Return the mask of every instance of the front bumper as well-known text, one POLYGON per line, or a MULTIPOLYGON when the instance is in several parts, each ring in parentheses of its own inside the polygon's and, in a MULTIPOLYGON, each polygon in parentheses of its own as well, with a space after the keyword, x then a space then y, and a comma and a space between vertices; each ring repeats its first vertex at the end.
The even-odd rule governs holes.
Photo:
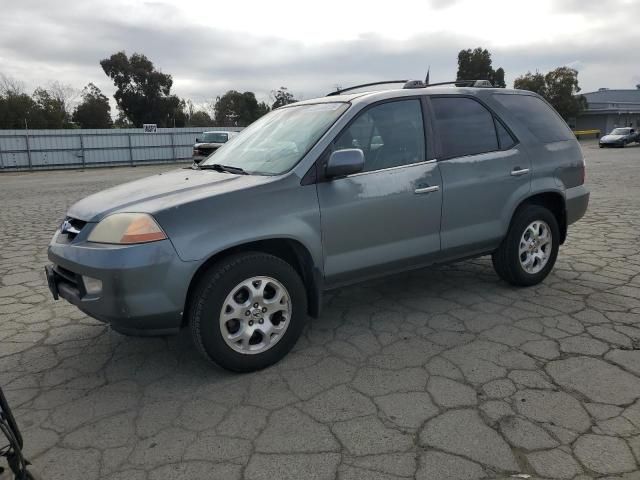
POLYGON ((216 145, 208 147, 194 148, 192 155, 192 159, 195 163, 199 163, 210 156, 213 153, 217 151, 220 146, 214 146, 216 145))
POLYGON ((580 185, 580 186, 569 188, 565 191, 565 195, 566 215, 567 225, 574 223, 584 216, 587 210, 590 196, 590 192, 585 185, 580 185))
POLYGON ((88 315, 101 321, 111 324, 114 330, 129 334, 160 335, 175 333, 180 329, 189 283, 196 268, 195 262, 185 262, 179 259, 172 244, 169 240, 136 245, 110 245, 85 242, 73 243, 57 242, 58 232, 48 247, 48 258, 53 264, 46 267, 47 282, 54 298, 61 297, 73 304, 88 315), (87 293, 83 280, 85 276, 100 280, 103 286, 99 293, 87 293))

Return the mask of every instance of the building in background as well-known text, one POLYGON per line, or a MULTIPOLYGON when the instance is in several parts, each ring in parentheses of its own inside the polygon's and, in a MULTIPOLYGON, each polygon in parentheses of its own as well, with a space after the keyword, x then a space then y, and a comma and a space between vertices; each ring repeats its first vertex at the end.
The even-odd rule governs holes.
POLYGON ((575 125, 571 125, 577 130, 587 130, 598 129, 603 136, 614 128, 629 126, 636 128, 640 127, 640 85, 635 89, 610 89, 602 88, 597 91, 583 94, 588 104, 587 109, 580 114, 575 120, 575 125))

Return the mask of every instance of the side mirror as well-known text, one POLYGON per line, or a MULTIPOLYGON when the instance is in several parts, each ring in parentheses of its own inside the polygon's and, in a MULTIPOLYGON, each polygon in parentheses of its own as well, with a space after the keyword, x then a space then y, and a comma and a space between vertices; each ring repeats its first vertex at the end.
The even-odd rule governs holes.
POLYGON ((330 157, 327 164, 325 173, 327 177, 331 178, 344 176, 360 172, 364 167, 364 152, 360 149, 345 149, 333 152, 330 157))
POLYGON ((195 142, 196 143, 202 143, 200 138, 196 137, 195 142))

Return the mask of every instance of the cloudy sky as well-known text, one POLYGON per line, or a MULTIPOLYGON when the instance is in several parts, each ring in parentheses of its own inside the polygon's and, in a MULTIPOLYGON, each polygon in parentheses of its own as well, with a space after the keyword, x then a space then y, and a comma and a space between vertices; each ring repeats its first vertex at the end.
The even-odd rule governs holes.
POLYGON ((565 64, 578 69, 583 92, 603 88, 633 88, 640 80, 640 0, 404 0, 395 2, 301 1, 237 1, 223 2, 191 0, 162 1, 122 0, 0 0, 0 73, 23 81, 29 91, 54 79, 79 88, 92 81, 111 96, 113 88, 98 62, 118 50, 145 53, 163 72, 173 74, 175 93, 201 104, 231 88, 252 91, 266 101, 270 90, 285 85, 299 98, 310 98, 333 90, 334 86, 397 78, 423 78, 429 64, 432 82, 455 79, 457 51, 482 45, 492 51, 494 68, 504 67, 509 87, 517 75, 536 70, 545 71, 565 64))

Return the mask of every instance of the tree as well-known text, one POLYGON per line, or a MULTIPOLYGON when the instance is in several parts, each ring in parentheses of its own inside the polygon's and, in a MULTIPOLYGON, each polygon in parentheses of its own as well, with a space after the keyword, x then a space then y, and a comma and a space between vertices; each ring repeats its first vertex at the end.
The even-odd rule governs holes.
POLYGON ((286 105, 297 102, 293 95, 288 90, 286 87, 280 87, 279 89, 271 92, 271 96, 273 100, 273 105, 272 103, 271 109, 275 109, 280 107, 286 105))
POLYGON ((546 93, 545 97, 549 103, 553 106, 564 119, 574 118, 582 110, 586 108, 586 100, 583 96, 578 94, 581 90, 578 83, 578 71, 572 68, 566 67, 560 67, 545 74, 546 93))
POLYGON ((63 101, 53 96, 48 90, 38 87, 33 94, 33 99, 37 107, 40 111, 45 125, 30 125, 31 128, 39 128, 60 129, 70 127, 64 105, 63 101))
POLYGON ((29 116, 35 105, 31 97, 24 92, 24 85, 16 79, 0 73, 0 128, 5 129, 25 129, 25 119, 29 116))
POLYGON ((546 98, 546 84, 544 75, 536 71, 536 73, 527 72, 525 75, 519 77, 514 80, 514 88, 519 89, 531 91, 536 93, 546 98))
POLYGON ((199 110, 193 113, 189 118, 189 126, 196 127, 206 127, 211 126, 215 123, 213 121, 207 112, 199 110))
POLYGON ((0 96, 17 95, 24 94, 25 90, 24 83, 12 77, 0 73, 0 96))
POLYGON ((47 90, 52 98, 58 101, 63 106, 64 116, 65 114, 64 121, 65 125, 70 124, 73 110, 79 96, 79 93, 77 89, 68 84, 63 83, 59 81, 53 81, 48 83, 47 90))
POLYGON ((488 50, 478 47, 473 50, 469 49, 460 51, 458 55, 458 63, 457 80, 488 80, 496 86, 504 88, 506 85, 504 78, 505 73, 503 69, 493 70, 492 65, 491 53, 488 50))
POLYGON ((115 121, 114 123, 114 127, 120 129, 134 128, 135 126, 124 114, 122 111, 119 111, 115 121))
POLYGON ((246 126, 261 117, 269 111, 269 106, 263 102, 258 102, 253 92, 247 92, 241 93, 234 90, 230 90, 221 97, 216 97, 215 112, 215 124, 218 126, 246 126))
POLYGON ((145 55, 134 53, 128 58, 124 51, 120 51, 101 61, 100 63, 106 75, 110 77, 116 87, 114 97, 120 111, 136 126, 141 126, 145 123, 155 123, 162 127, 184 124, 184 103, 175 95, 170 94, 173 81, 171 75, 162 73, 155 68, 153 64, 145 55))
POLYGON ((503 68, 499 67, 493 74, 490 78, 491 83, 496 87, 502 88, 506 88, 505 76, 505 72, 503 68))
POLYGON ((205 127, 213 125, 213 121, 210 116, 205 110, 198 109, 191 99, 185 100, 185 106, 184 111, 186 118, 186 126, 195 127, 205 127))
POLYGON ((82 128, 89 128, 93 129, 104 128, 110 128, 114 125, 111 116, 111 108, 108 99, 96 85, 90 83, 82 90, 82 102, 74 109, 72 120, 82 128))
POLYGON ((530 72, 518 78, 514 81, 514 88, 528 90, 536 93, 544 97, 558 112, 565 120, 576 117, 579 112, 586 108, 586 101, 584 97, 578 94, 581 90, 578 83, 578 71, 568 67, 560 67, 543 75, 537 71, 534 75, 530 72))
POLYGON ((31 97, 24 93, 17 93, 13 90, 0 95, 0 128, 7 129, 25 129, 26 123, 33 128, 45 128, 45 124, 40 111, 31 97))

